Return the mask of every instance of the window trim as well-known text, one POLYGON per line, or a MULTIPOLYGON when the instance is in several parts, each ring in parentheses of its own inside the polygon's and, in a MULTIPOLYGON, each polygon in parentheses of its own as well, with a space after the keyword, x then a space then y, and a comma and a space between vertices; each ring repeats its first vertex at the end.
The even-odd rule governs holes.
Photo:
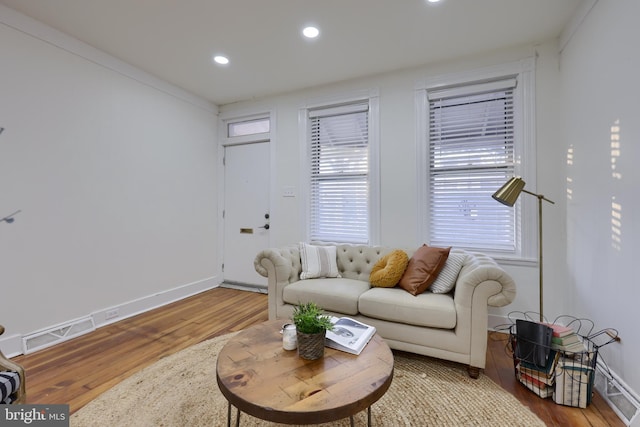
MULTIPOLYGON (((416 144, 416 166, 418 173, 417 193, 418 207, 418 244, 429 241, 430 234, 429 223, 429 177, 429 93, 451 87, 504 78, 515 77, 518 81, 518 85, 514 92, 515 146, 515 173, 523 178, 531 186, 530 190, 534 191, 536 180, 535 92, 535 58, 527 58, 520 61, 467 71, 451 73, 426 78, 415 85, 416 144)), ((536 200, 530 197, 520 197, 515 207, 517 216, 519 215, 520 230, 519 237, 519 253, 509 254, 487 250, 482 252, 507 263, 517 265, 529 265, 536 262, 538 239, 537 235, 536 200)))
POLYGON ((298 126, 299 132, 301 189, 300 194, 300 223, 301 227, 300 234, 305 242, 310 242, 309 224, 310 184, 310 167, 309 162, 310 150, 309 141, 311 129, 309 121, 309 111, 311 110, 338 106, 347 104, 368 102, 369 106, 368 140, 369 150, 369 232, 369 245, 380 245, 380 171, 379 112, 379 98, 377 89, 370 89, 312 99, 300 106, 298 113, 298 126))

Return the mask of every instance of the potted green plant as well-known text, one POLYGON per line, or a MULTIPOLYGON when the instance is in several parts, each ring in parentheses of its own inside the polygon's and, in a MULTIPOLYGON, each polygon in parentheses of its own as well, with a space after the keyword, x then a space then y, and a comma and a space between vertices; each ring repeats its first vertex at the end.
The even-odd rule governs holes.
POLYGON ((328 315, 324 314, 323 310, 316 304, 312 302, 297 305, 294 309, 292 319, 296 327, 298 355, 304 359, 313 360, 323 357, 324 353, 324 348, 325 334, 327 330, 332 330, 333 326, 328 315))

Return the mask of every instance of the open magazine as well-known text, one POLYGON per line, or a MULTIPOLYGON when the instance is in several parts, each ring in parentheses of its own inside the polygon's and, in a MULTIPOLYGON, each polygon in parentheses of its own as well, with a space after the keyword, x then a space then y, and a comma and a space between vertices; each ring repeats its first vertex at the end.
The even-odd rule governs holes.
POLYGON ((325 346, 354 354, 359 355, 376 332, 376 328, 353 319, 346 317, 331 317, 331 321, 334 326, 333 331, 326 331, 325 346))

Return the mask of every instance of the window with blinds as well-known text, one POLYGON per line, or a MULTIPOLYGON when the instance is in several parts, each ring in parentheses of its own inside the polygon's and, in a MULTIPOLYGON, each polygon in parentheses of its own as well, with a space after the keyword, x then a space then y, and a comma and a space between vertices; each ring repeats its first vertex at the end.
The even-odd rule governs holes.
POLYGON ((506 79, 492 82, 428 91, 429 121, 429 218, 430 241, 432 245, 455 246, 515 254, 519 249, 518 217, 516 210, 496 202, 491 195, 515 173, 514 108, 515 79, 506 79))
POLYGON ((369 240, 369 120, 368 103, 359 103, 312 110, 309 111, 310 151, 309 237, 311 241, 357 243, 367 244, 369 240))

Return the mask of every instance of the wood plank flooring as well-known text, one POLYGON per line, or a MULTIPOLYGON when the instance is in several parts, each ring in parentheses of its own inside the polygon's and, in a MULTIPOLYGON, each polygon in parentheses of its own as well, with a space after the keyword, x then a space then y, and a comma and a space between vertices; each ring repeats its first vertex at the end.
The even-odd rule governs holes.
MULTIPOLYGON (((101 328, 91 333, 33 354, 19 356, 13 359, 25 367, 27 374, 27 403, 41 404, 68 403, 72 413, 125 378, 162 358, 199 342, 267 320, 267 296, 259 293, 223 288, 217 288, 160 308, 101 328)), ((549 426, 617 426, 625 426, 598 394, 587 409, 572 408, 554 404, 550 399, 541 399, 518 383, 514 376, 512 360, 506 349, 506 334, 490 332, 488 336, 487 367, 483 372, 526 405, 549 426)))

